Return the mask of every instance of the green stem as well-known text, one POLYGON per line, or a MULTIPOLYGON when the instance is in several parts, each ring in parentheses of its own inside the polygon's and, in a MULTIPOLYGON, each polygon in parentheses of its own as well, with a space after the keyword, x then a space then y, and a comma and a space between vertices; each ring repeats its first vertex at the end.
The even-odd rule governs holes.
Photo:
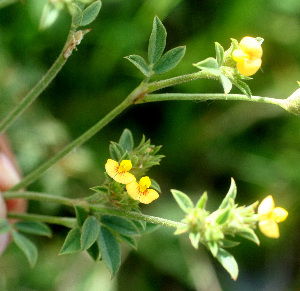
MULTIPOLYGON (((72 207, 75 205, 81 204, 83 206, 92 211, 110 215, 124 217, 129 219, 146 221, 147 222, 175 228, 184 225, 183 223, 170 220, 158 217, 150 216, 135 212, 126 212, 122 210, 117 209, 93 204, 89 204, 85 201, 80 199, 73 199, 51 195, 43 193, 25 191, 21 192, 10 191, 2 193, 5 199, 15 199, 19 198, 31 200, 35 200, 39 201, 56 203, 72 207)), ((23 219, 23 217, 32 217, 36 217, 35 221, 41 221, 49 223, 56 223, 51 220, 46 221, 45 219, 52 219, 52 217, 39 215, 35 216, 32 214, 17 214, 13 213, 14 217, 10 216, 13 214, 10 214, 9 218, 14 218, 23 219)), ((70 217, 67 221, 73 222, 70 217)), ((64 225, 60 223, 56 224, 64 225)), ((25 219, 31 219, 27 218, 25 219)))
POLYGON ((65 49, 69 43, 70 39, 73 35, 73 30, 71 30, 67 38, 67 40, 62 51, 57 59, 48 71, 36 85, 23 99, 16 107, 14 107, 12 111, 8 113, 4 120, 0 124, 0 135, 9 127, 11 123, 15 120, 31 105, 54 78, 62 68, 65 63, 67 59, 63 56, 65 49))
POLYGON ((203 71, 199 71, 199 72, 189 74, 175 77, 173 78, 168 79, 150 83, 148 85, 147 93, 149 93, 168 87, 187 82, 199 79, 202 78, 215 79, 217 78, 213 75, 207 72, 203 71))
POLYGON ((133 101, 139 98, 139 96, 144 96, 145 92, 145 84, 143 83, 138 87, 120 104, 93 126, 72 142, 69 144, 55 156, 43 164, 24 178, 16 185, 10 189, 15 191, 23 188, 27 186, 33 182, 46 172, 47 170, 57 162, 64 157, 74 149, 82 144, 88 140, 92 137, 105 126, 117 116, 133 103, 133 101))
POLYGON ((35 200, 45 202, 50 202, 72 207, 76 204, 79 204, 81 200, 72 199, 64 197, 53 195, 43 193, 26 191, 19 192, 15 191, 9 191, 7 192, 3 192, 2 195, 5 199, 21 199, 19 198, 30 200, 35 200))
POLYGON ((277 105, 285 109, 284 106, 284 100, 282 99, 269 98, 267 97, 253 96, 250 98, 245 95, 239 94, 193 94, 173 93, 167 93, 163 94, 149 94, 144 96, 143 99, 139 100, 137 104, 141 103, 152 102, 165 101, 178 100, 203 101, 214 100, 241 101, 256 102, 272 104, 277 105))
POLYGON ((41 215, 36 214, 20 213, 8 212, 7 215, 8 218, 13 219, 28 220, 30 221, 43 222, 51 224, 55 224, 64 226, 70 228, 75 228, 77 223, 76 218, 60 217, 41 215))
POLYGON ((170 220, 158 217, 146 215, 140 213, 134 212, 124 212, 126 211, 111 208, 97 205, 90 205, 89 208, 93 211, 107 214, 126 218, 136 220, 140 220, 155 224, 176 228, 180 226, 186 225, 180 222, 170 220))

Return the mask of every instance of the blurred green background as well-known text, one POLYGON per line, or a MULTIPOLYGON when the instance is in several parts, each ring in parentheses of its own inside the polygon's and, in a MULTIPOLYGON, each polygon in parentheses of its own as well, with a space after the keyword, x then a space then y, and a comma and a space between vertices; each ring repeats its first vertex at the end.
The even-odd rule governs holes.
MULTIPOLYGON (((287 221, 279 225, 281 236, 278 240, 268 239, 258 232, 261 243, 260 247, 246 241, 232 251, 240 266, 239 279, 235 283, 204 248, 196 252, 190 245, 187 236, 173 237, 173 229, 160 228, 156 233, 140 238, 137 252, 132 252, 125 245, 122 254, 124 262, 117 277, 112 280, 102 262, 96 265, 84 254, 57 256, 67 230, 61 227, 53 227, 55 234, 53 239, 36 240, 40 252, 36 267, 31 270, 24 256, 13 244, 0 259, 0 290, 127 290, 244 290, 300 290, 300 231, 299 197, 300 193, 300 119, 272 105, 237 102, 190 102, 176 101, 140 105, 130 108, 85 144, 70 154, 27 189, 74 197, 82 197, 91 193, 89 188, 101 184, 110 141, 117 141, 124 128, 132 129, 137 144, 144 133, 156 145, 163 145, 161 153, 167 156, 158 167, 152 168, 150 175, 161 184, 163 192, 160 198, 150 205, 141 207, 143 212, 176 220, 183 218, 168 189, 179 189, 189 194, 194 201, 207 189, 209 196, 208 208, 214 210, 228 190, 231 176, 235 178, 238 188, 237 203, 247 205, 272 193, 276 203, 290 211, 287 221)), ((300 81, 300 0, 205 1, 194 0, 104 0, 98 19, 89 26, 93 30, 87 35, 56 78, 30 109, 9 128, 8 133, 23 174, 28 173, 90 127, 117 105, 138 85, 142 78, 138 71, 123 57, 132 54, 139 54, 146 57, 148 39, 155 14, 162 20, 168 32, 167 49, 180 45, 187 45, 186 56, 176 69, 162 76, 164 78, 197 71, 191 64, 214 55, 214 42, 218 40, 226 49, 230 44, 230 38, 240 39, 246 35, 265 38, 262 69, 248 82, 254 95, 285 99, 299 87, 296 81, 300 81)), ((0 10, 0 118, 31 89, 52 64, 60 52, 69 30, 70 16, 63 10, 54 25, 43 31, 39 31, 39 21, 45 0, 25 0, 0 10)), ((160 92, 176 92, 197 93, 222 92, 221 84, 211 80, 198 80, 160 92)), ((31 212, 55 215, 73 215, 67 208, 33 202, 29 207, 31 212)))

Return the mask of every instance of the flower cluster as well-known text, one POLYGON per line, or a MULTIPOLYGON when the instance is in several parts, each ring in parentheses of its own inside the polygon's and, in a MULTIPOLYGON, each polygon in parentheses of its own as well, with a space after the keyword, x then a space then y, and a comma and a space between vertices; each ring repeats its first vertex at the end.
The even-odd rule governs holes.
POLYGON ((130 160, 123 160, 119 163, 111 159, 108 159, 105 167, 107 174, 117 182, 126 185, 126 189, 130 197, 135 200, 139 200, 141 203, 148 204, 159 197, 158 191, 152 189, 148 189, 151 185, 151 181, 149 177, 145 176, 140 179, 139 183, 136 182, 136 177, 132 174, 128 172, 132 169, 132 164, 130 160))
POLYGON ((246 76, 250 76, 254 74, 258 71, 261 66, 262 62, 261 58, 262 56, 262 48, 260 42, 255 38, 247 36, 242 39, 239 44, 239 48, 233 51, 232 54, 233 59, 237 62, 236 66, 238 70, 242 75, 246 76))

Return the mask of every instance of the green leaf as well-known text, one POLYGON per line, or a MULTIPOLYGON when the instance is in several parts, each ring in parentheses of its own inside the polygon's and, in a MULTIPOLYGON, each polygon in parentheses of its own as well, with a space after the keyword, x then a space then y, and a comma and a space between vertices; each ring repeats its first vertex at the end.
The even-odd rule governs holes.
POLYGON ((236 184, 233 178, 231 178, 231 183, 230 188, 228 192, 222 202, 220 206, 219 205, 219 209, 225 209, 229 204, 230 206, 230 198, 233 203, 236 197, 237 191, 236 184))
POLYGON ((101 8, 102 4, 100 0, 97 0, 90 5, 83 11, 83 15, 82 19, 81 26, 84 26, 89 24, 95 20, 99 13, 101 8))
POLYGON ((46 224, 41 222, 27 221, 20 221, 22 222, 17 222, 14 224, 14 228, 22 232, 28 233, 36 235, 51 237, 52 236, 52 232, 50 228, 46 224))
POLYGON ((125 58, 135 65, 145 76, 149 77, 151 72, 151 71, 146 62, 141 56, 137 55, 128 55, 130 56, 126 56, 125 58))
POLYGON ((153 26, 149 41, 148 52, 148 58, 151 65, 153 65, 158 62, 165 48, 166 44, 166 39, 167 33, 165 27, 157 16, 156 15, 153 22, 153 26))
POLYGON ((207 245, 209 249, 213 256, 214 257, 216 257, 219 249, 218 244, 215 242, 207 242, 207 245))
POLYGON ((184 56, 185 55, 186 47, 184 46, 179 46, 181 47, 177 47, 170 50, 161 57, 161 58, 156 64, 153 69, 154 73, 157 74, 162 74, 167 72, 171 70, 177 66, 184 56))
POLYGON ((219 69, 219 66, 217 60, 214 58, 210 57, 193 65, 198 68, 208 72, 216 76, 219 76, 221 73, 219 69))
POLYGON ((235 280, 237 279, 239 270, 238 271, 238 266, 236 261, 234 257, 228 252, 221 248, 220 249, 219 247, 218 252, 216 257, 221 264, 227 271, 231 276, 232 279, 235 280))
POLYGON ((229 217, 231 212, 231 209, 228 205, 227 209, 224 210, 220 212, 220 213, 216 219, 216 223, 218 223, 220 225, 224 224, 226 221, 227 223, 227 221, 229 217))
POLYGON ((224 54, 224 48, 217 42, 215 42, 215 43, 216 59, 219 67, 221 67, 223 62, 224 54))
POLYGON ((127 151, 130 152, 132 151, 134 146, 134 142, 132 134, 130 130, 125 128, 121 136, 119 142, 119 144, 123 149, 125 153, 127 151))
POLYGON ((121 157, 124 155, 124 151, 122 147, 118 144, 115 142, 111 142, 110 146, 109 147, 110 154, 112 159, 116 161, 120 161, 121 157))
POLYGON ((91 247, 93 244, 97 239, 99 233, 100 227, 100 225, 96 217, 92 216, 89 216, 85 221, 82 227, 82 232, 80 241, 81 245, 81 250, 85 250, 91 247))
POLYGON ((253 229, 249 228, 245 228, 243 229, 239 232, 236 234, 255 243, 258 245, 260 245, 260 242, 256 234, 253 229))
POLYGON ((100 255, 100 251, 97 240, 92 246, 88 249, 87 250, 88 253, 95 262, 99 261, 100 257, 101 253, 100 255))
POLYGON ((224 75, 222 73, 219 77, 219 79, 223 87, 225 95, 226 94, 227 94, 231 91, 232 87, 232 83, 230 79, 224 75))
POLYGON ((28 261, 31 267, 35 267, 34 266, 37 260, 38 255, 38 251, 36 246, 28 239, 24 236, 17 232, 13 230, 11 233, 12 233, 12 237, 17 246, 21 249, 27 258, 28 261))
POLYGON ((88 213, 83 207, 79 205, 75 205, 74 208, 75 208, 75 212, 78 226, 81 227, 82 227, 84 223, 88 217, 88 213))
POLYGON ((123 235, 130 236, 138 235, 140 234, 138 230, 138 229, 134 223, 122 217, 105 215, 101 217, 101 222, 106 226, 112 229, 118 233, 123 235))
POLYGON ((10 231, 11 228, 9 223, 7 219, 3 218, 1 218, 0 221, 0 234, 7 233, 9 231, 10 231))
POLYGON ((189 238, 193 247, 196 249, 198 249, 199 244, 200 240, 200 236, 201 237, 199 232, 197 233, 192 232, 189 234, 189 238))
POLYGON ((61 250, 60 251, 59 255, 66 254, 76 252, 80 250, 81 250, 80 240, 81 236, 81 232, 79 228, 75 228, 71 230, 70 230, 65 240, 61 250))
POLYGON ((222 240, 222 247, 225 248, 229 248, 237 246, 241 243, 239 242, 234 241, 226 239, 224 240, 222 240))
POLYGON ((171 192, 174 198, 179 206, 184 212, 188 213, 190 209, 194 207, 193 203, 189 197, 184 193, 180 191, 172 189, 171 192))
POLYGON ((83 13, 79 6, 75 5, 77 4, 72 3, 72 26, 77 28, 78 27, 80 26, 82 21, 83 15, 83 13))
POLYGON ((196 208, 201 209, 205 209, 207 200, 208 200, 208 196, 206 190, 202 195, 198 201, 196 205, 196 208))
POLYGON ((239 89, 240 89, 241 92, 246 95, 250 98, 251 98, 252 94, 249 86, 244 82, 237 79, 233 79, 235 80, 232 80, 232 83, 239 89))
POLYGON ((108 229, 102 226, 100 226, 100 230, 98 240, 103 261, 106 265, 111 273, 112 277, 115 276, 120 266, 121 262, 121 253, 119 244, 117 240, 111 233, 108 229))
POLYGON ((135 250, 137 249, 137 244, 136 240, 132 237, 131 236, 127 236, 119 234, 119 236, 121 240, 121 241, 126 243, 132 248, 135 250))
POLYGON ((90 188, 92 190, 105 195, 109 193, 109 189, 105 186, 98 186, 90 188))

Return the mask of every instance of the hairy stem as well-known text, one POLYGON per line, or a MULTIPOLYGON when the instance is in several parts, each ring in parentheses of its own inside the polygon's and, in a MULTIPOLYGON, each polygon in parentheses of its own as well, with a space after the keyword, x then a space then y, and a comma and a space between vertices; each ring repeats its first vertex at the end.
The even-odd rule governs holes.
POLYGON ((144 96, 144 98, 138 101, 137 104, 142 103, 150 102, 167 101, 182 100, 189 101, 187 100, 194 101, 201 101, 216 100, 239 101, 257 102, 277 105, 284 108, 284 100, 282 99, 269 98, 267 97, 253 96, 250 98, 245 95, 239 94, 193 94, 173 93, 160 94, 148 94, 144 96))
MULTIPOLYGON (((49 202, 56 203, 72 207, 80 204, 85 207, 91 211, 115 216, 124 217, 129 219, 146 221, 147 222, 175 228, 184 225, 183 223, 162 218, 146 215, 140 213, 134 212, 126 212, 121 209, 117 209, 100 205, 90 204, 84 200, 67 198, 43 193, 25 191, 21 192, 10 191, 2 193, 5 199, 12 199, 21 198, 31 200, 35 200, 45 202, 49 202)), ((49 218, 49 216, 45 216, 29 214, 10 214, 9 218, 14 218, 23 219, 23 215, 25 217, 35 217, 34 221, 41 221, 49 223, 56 223, 44 220, 49 218), (10 215, 14 215, 13 217, 10 215)), ((67 221, 73 222, 70 217, 67 221)), ((29 219, 31 218, 24 218, 29 219)))
POLYGON ((145 221, 150 223, 157 224, 170 227, 177 228, 177 227, 185 225, 183 223, 166 219, 158 217, 143 214, 135 212, 125 212, 125 211, 107 207, 96 205, 90 205, 90 209, 93 211, 111 215, 128 218, 128 219, 139 220, 145 221))
POLYGON ((38 201, 55 203, 67 206, 72 207, 80 201, 81 200, 74 199, 53 195, 43 193, 26 191, 19 192, 15 191, 10 191, 2 193, 4 199, 16 199, 20 198, 30 200, 34 200, 38 201))
POLYGON ((147 93, 149 93, 168 87, 187 82, 195 80, 202 78, 214 79, 217 78, 213 75, 207 72, 203 71, 199 71, 199 72, 183 75, 168 79, 150 83, 148 85, 147 93))
POLYGON ((63 57, 65 49, 69 42, 73 34, 73 30, 71 30, 68 35, 67 40, 62 51, 57 59, 45 75, 41 79, 36 85, 23 99, 16 107, 14 107, 12 111, 8 113, 8 114, 0 124, 0 136, 10 125, 10 124, 18 118, 37 98, 41 94, 62 68, 65 63, 67 59, 63 57))
POLYGON ((26 220, 46 223, 53 224, 61 225, 70 228, 75 228, 77 223, 76 218, 60 217, 51 216, 34 214, 8 212, 7 215, 8 218, 15 219, 26 220))

